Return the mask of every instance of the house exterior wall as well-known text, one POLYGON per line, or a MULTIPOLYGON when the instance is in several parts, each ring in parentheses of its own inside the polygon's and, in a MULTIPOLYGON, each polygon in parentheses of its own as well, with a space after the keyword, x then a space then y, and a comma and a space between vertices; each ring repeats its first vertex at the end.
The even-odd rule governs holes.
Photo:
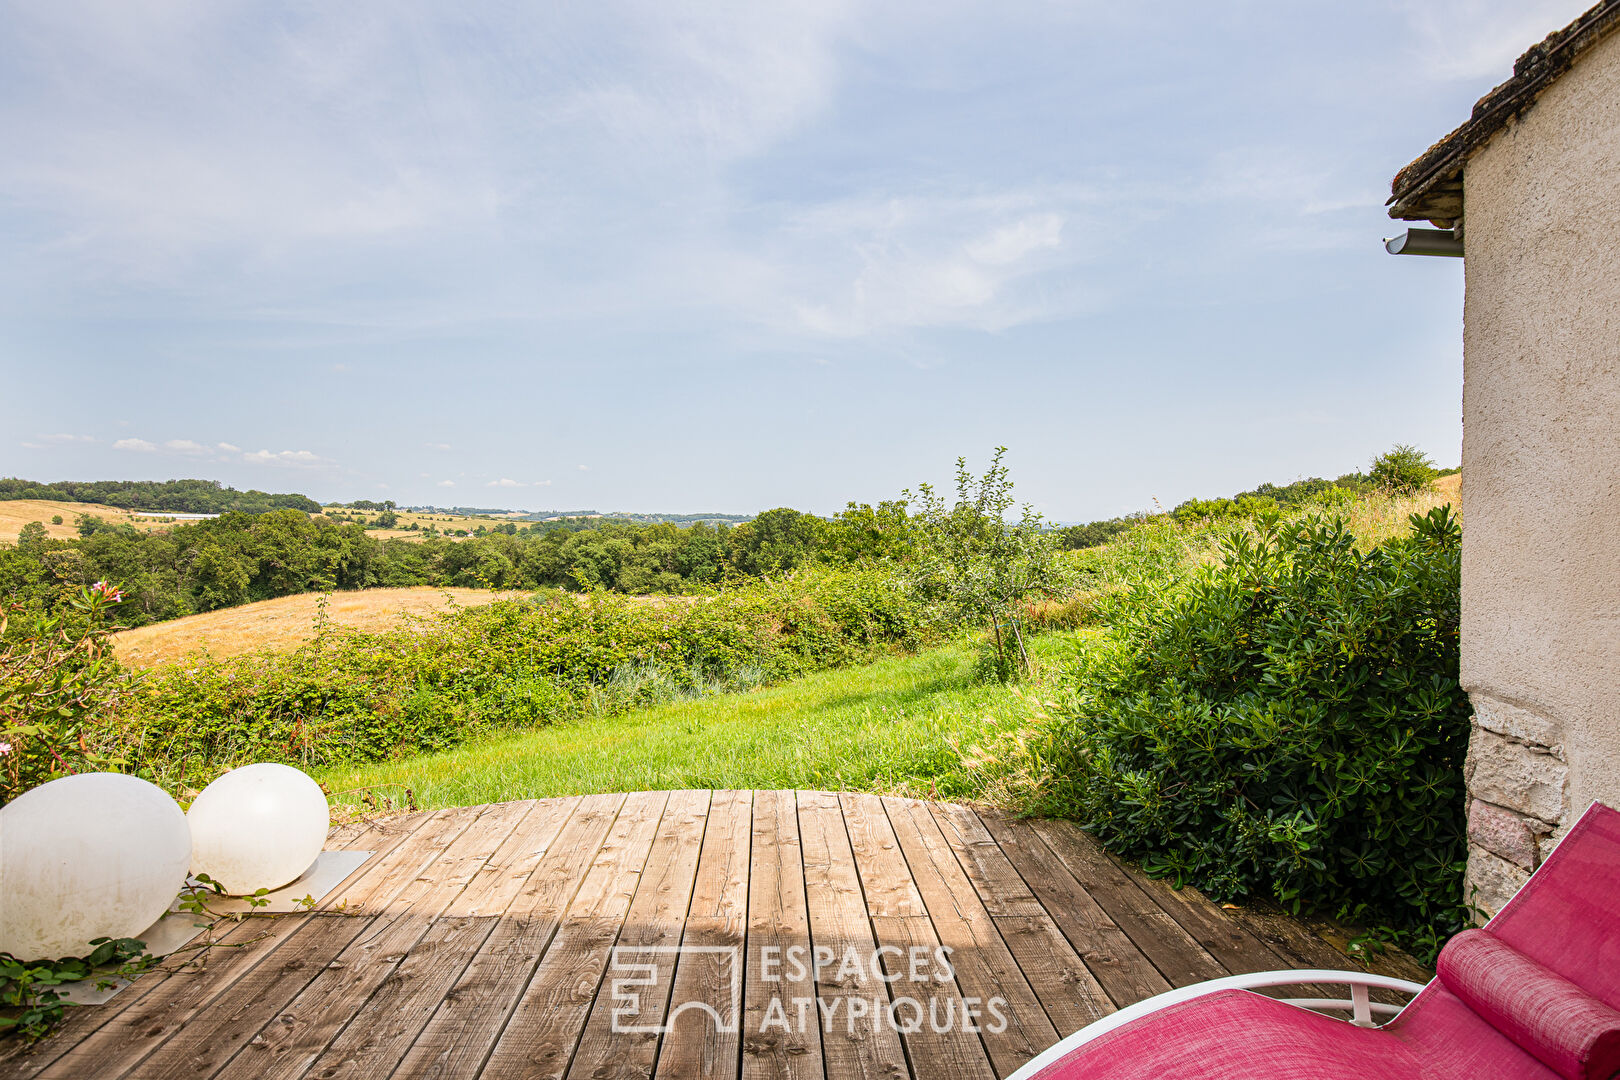
POLYGON ((1594 799, 1620 808, 1620 33, 1589 51, 1527 111, 1472 155, 1465 168, 1464 493, 1462 680, 1476 708, 1468 762, 1470 848, 1467 887, 1474 903, 1493 914, 1594 799))

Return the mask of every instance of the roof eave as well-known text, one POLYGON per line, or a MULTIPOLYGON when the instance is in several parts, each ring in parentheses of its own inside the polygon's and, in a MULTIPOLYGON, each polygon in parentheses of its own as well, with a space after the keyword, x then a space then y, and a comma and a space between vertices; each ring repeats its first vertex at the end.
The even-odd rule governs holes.
POLYGON ((1471 118, 1400 171, 1394 178, 1388 213, 1392 219, 1454 221, 1463 214, 1463 172, 1468 156, 1524 111, 1584 53, 1620 27, 1620 0, 1602 0, 1568 26, 1552 34, 1526 52, 1515 64, 1513 77, 1492 90, 1475 105, 1471 118))

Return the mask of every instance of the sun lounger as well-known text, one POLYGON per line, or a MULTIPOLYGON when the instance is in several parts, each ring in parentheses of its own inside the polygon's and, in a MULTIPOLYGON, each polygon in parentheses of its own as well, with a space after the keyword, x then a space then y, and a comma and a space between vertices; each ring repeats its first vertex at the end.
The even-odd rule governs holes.
POLYGON ((1620 811, 1594 804, 1511 901, 1483 928, 1461 932, 1441 951, 1436 976, 1426 987, 1363 972, 1299 971, 1235 976, 1168 992, 1125 1009, 1076 1032, 1021 1068, 1010 1080, 1512 1080, 1611 1080, 1620 1074, 1620 811), (1252 988, 1300 984, 1349 985, 1350 999, 1279 1000, 1252 992, 1252 988), (1404 1010, 1370 1001, 1373 987, 1418 992, 1404 1010), (1332 1007, 1352 1013, 1349 1022, 1311 1010, 1332 1007))

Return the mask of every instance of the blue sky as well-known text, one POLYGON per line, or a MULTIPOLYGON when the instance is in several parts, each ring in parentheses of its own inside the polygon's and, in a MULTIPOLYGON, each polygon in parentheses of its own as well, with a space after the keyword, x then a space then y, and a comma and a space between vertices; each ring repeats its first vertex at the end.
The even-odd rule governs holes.
POLYGON ((1436 0, 1432 2, 1034 3, 426 3, 264 4, 198 0, 108 0, 0 3, 0 309, 0 473, 43 479, 213 477, 241 487, 450 505, 747 512, 782 504, 820 512, 887 497, 1006 444, 1019 494, 1054 519, 1081 520, 1358 466, 1395 442, 1414 442, 1448 465, 1459 457, 1461 263, 1384 255, 1388 177, 1459 122, 1528 44, 1577 15, 1587 0, 1436 0))

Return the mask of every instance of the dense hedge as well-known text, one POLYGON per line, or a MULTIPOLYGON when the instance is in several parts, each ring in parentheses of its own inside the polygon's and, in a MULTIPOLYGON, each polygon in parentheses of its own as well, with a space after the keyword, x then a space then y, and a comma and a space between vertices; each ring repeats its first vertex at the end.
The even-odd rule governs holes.
POLYGON ((602 593, 582 599, 559 595, 504 601, 421 620, 414 627, 376 633, 331 630, 290 654, 261 654, 165 666, 149 673, 121 703, 113 727, 122 753, 138 766, 172 780, 183 770, 189 781, 247 761, 278 760, 310 766, 377 760, 446 748, 482 734, 555 722, 589 711, 616 711, 664 698, 735 689, 873 657, 919 643, 920 613, 888 575, 871 571, 804 573, 711 596, 652 603, 602 593))
POLYGON ((1054 729, 1047 810, 1080 818, 1111 848, 1142 859, 1147 868, 1193 882, 1222 900, 1260 894, 1293 906, 1443 934, 1457 925, 1465 844, 1462 763, 1468 735, 1468 702, 1457 681, 1460 529, 1447 506, 1410 520, 1410 533, 1360 554, 1341 521, 1316 518, 1236 533, 1225 543, 1223 561, 1170 581, 1142 584, 1118 610, 1107 643, 1080 663, 1070 705, 1054 729))

